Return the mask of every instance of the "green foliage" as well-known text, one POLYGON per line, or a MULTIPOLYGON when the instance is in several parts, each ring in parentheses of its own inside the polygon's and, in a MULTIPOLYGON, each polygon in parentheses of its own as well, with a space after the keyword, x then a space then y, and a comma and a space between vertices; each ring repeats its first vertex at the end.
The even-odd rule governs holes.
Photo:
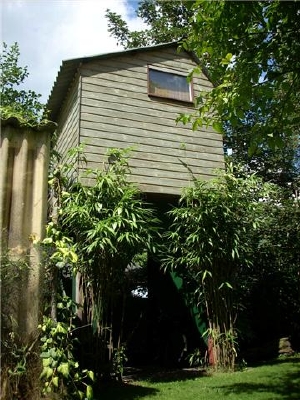
POLYGON ((50 318, 45 316, 43 318, 43 322, 39 327, 40 331, 41 351, 40 355, 43 367, 40 378, 44 385, 43 394, 58 393, 61 399, 93 399, 93 390, 92 386, 94 379, 94 375, 93 371, 85 370, 81 370, 79 364, 74 357, 74 347, 76 340, 72 335, 72 331, 75 327, 73 321, 75 319, 74 310, 76 306, 71 299, 64 297, 58 306, 61 312, 62 321, 56 322, 50 318), (66 317, 65 313, 68 313, 69 323, 66 317))
POLYGON ((18 44, 15 43, 9 47, 6 43, 3 43, 2 50, 2 54, 0 55, 1 75, 1 79, 0 83, 1 89, 1 118, 6 119, 13 116, 18 118, 22 124, 29 125, 35 125, 40 123, 42 118, 45 118, 46 109, 44 105, 39 101, 40 95, 31 90, 25 90, 18 87, 22 85, 29 74, 27 67, 18 66, 20 53, 18 44))
POLYGON ((293 348, 297 349, 300 345, 300 303, 300 283, 299 278, 300 250, 299 246, 300 240, 299 234, 300 214, 299 200, 287 198, 285 192, 278 190, 277 196, 267 202, 262 202, 256 218, 262 220, 257 230, 251 233, 251 237, 253 253, 251 257, 253 261, 249 269, 240 272, 239 281, 239 296, 244 307, 241 311, 241 323, 240 328, 244 347, 250 344, 255 346, 262 341, 262 337, 269 341, 281 337, 287 336, 291 337, 293 348))
POLYGON ((284 138, 284 146, 275 148, 263 143, 261 143, 253 148, 253 139, 251 130, 253 126, 260 117, 249 111, 240 125, 233 128, 229 123, 225 124, 224 145, 225 150, 228 154, 227 158, 236 166, 236 173, 240 176, 255 172, 266 181, 272 182, 284 187, 289 187, 293 181, 295 183, 299 174, 299 165, 297 162, 297 153, 299 153, 299 141, 296 136, 284 138), (248 152, 252 146, 253 151, 248 152))
POLYGON ((137 188, 133 185, 127 182, 128 165, 122 154, 116 149, 108 155, 111 163, 106 171, 89 171, 88 176, 94 180, 94 185, 88 187, 77 182, 71 190, 63 195, 63 224, 67 232, 74 237, 76 244, 76 250, 81 260, 78 268, 93 288, 94 295, 93 324, 97 326, 98 332, 101 328, 101 321, 108 306, 106 302, 112 302, 114 296, 122 286, 125 268, 132 260, 135 255, 147 249, 155 251, 153 237, 156 231, 154 227, 157 222, 151 211, 143 201, 137 188), (104 300, 106 296, 113 296, 110 300, 104 300))
POLYGON ((3 395, 5 394, 11 398, 16 399, 28 392, 30 385, 30 380, 32 377, 32 365, 36 366, 35 362, 37 358, 36 347, 36 339, 25 345, 22 341, 22 337, 13 331, 7 332, 3 330, 1 341, 1 380, 6 383, 5 389, 3 395))
POLYGON ((7 294, 9 293, 14 294, 15 287, 16 287, 23 273, 27 271, 29 267, 28 259, 24 258, 16 258, 16 256, 2 250, 1 248, 0 263, 1 287, 1 320, 2 334, 7 330, 9 331, 14 330, 16 322, 11 320, 11 314, 8 309, 9 305, 7 301, 7 294))
MULTIPOLYGON (((46 237, 41 243, 44 252, 46 263, 46 274, 45 301, 49 300, 50 314, 43 315, 43 323, 39 326, 41 346, 42 372, 40 377, 43 384, 43 395, 56 394, 63 399, 93 399, 93 387, 94 375, 93 371, 81 368, 75 356, 75 348, 79 341, 72 335, 75 328, 74 322, 78 305, 65 295, 61 280, 62 271, 68 271, 71 275, 76 273, 76 266, 78 258, 73 240, 64 231, 61 224, 61 216, 62 212, 61 205, 63 188, 68 187, 69 178, 65 174, 72 170, 74 164, 66 165, 60 165, 53 169, 53 163, 49 177, 50 197, 50 221, 46 227, 46 237)), ((78 152, 72 149, 73 159, 77 160, 78 152)))
MULTIPOLYGON (((3 254, 1 254, 0 261, 1 287, 1 331, 3 339, 7 338, 15 338, 18 328, 16 319, 16 310, 12 306, 11 302, 15 303, 17 297, 15 292, 18 291, 18 283, 23 273, 27 271, 29 267, 29 264, 26 259, 17 259, 9 254, 9 252, 3 254)), ((5 351, 5 344, 0 350, 5 351)))
POLYGON ((199 58, 201 65, 207 69, 211 78, 215 85, 212 91, 201 94, 197 100, 198 113, 196 119, 199 126, 220 121, 228 121, 234 127, 241 123, 250 109, 258 117, 251 127, 252 146, 249 152, 253 152, 257 144, 265 143, 274 147, 279 147, 283 145, 286 137, 298 135, 299 129, 299 89, 300 85, 299 72, 299 42, 296 38, 298 34, 298 24, 299 2, 282 2, 278 0, 267 2, 252 2, 218 1, 211 2, 196 0, 193 5, 192 31, 184 47, 195 52, 199 58))
POLYGON ((83 246, 80 250, 104 259, 117 257, 121 259, 123 264, 127 265, 135 254, 137 249, 143 249, 148 246, 155 250, 151 245, 152 241, 151 231, 148 227, 148 223, 151 219, 151 211, 145 207, 136 187, 126 182, 127 163, 124 164, 124 160, 119 158, 119 154, 115 152, 108 157, 113 162, 107 171, 89 171, 87 176, 95 180, 95 185, 88 187, 78 183, 68 192, 63 193, 63 222, 66 227, 72 226, 71 233, 76 238, 76 242, 83 246))
MULTIPOLYGON (((194 180, 194 186, 186 190, 181 199, 179 207, 172 210, 169 214, 174 222, 171 230, 167 235, 171 242, 172 253, 176 255, 176 259, 170 258, 167 263, 168 267, 184 264, 190 266, 199 265, 208 266, 198 271, 202 282, 211 276, 210 268, 216 260, 225 260, 229 263, 237 261, 248 265, 247 255, 249 251, 249 245, 245 239, 249 231, 255 224, 253 217, 259 204, 257 202, 260 196, 264 197, 269 187, 254 175, 252 175, 246 179, 236 177, 229 172, 210 182, 198 180, 194 180), (193 248, 193 257, 189 252, 193 248)), ((225 280, 219 283, 227 286, 229 285, 225 280)))
POLYGON ((36 366, 35 362, 37 358, 36 347, 37 339, 33 338, 25 344, 19 329, 17 321, 19 286, 20 279, 28 270, 29 264, 25 258, 17 259, 7 252, 1 255, 0 263, 1 285, 1 379, 4 384, 3 396, 15 399, 25 395, 29 390, 32 394, 33 389, 30 385, 32 374, 36 366))
POLYGON ((203 367, 205 364, 205 358, 200 349, 196 349, 193 353, 189 354, 187 358, 190 366, 193 367, 203 367))
POLYGON ((45 274, 47 283, 45 290, 45 298, 50 301, 51 309, 51 318, 55 323, 57 320, 57 298, 59 290, 59 278, 63 270, 67 271, 73 276, 76 272, 76 264, 78 260, 78 255, 77 257, 75 246, 72 239, 64 234, 58 218, 53 218, 53 220, 48 223, 46 227, 46 236, 41 243, 45 259, 45 274))
POLYGON ((178 1, 174 2, 161 0, 143 0, 139 2, 136 14, 147 25, 146 29, 139 31, 130 31, 126 22, 116 13, 107 10, 106 15, 108 22, 109 31, 116 39, 119 44, 126 48, 131 48, 142 47, 179 40, 186 36, 188 27, 188 21, 192 14, 188 6, 189 2, 183 1, 178 1))
MULTIPOLYGON (((88 170, 86 175, 77 180, 68 179, 68 173, 72 170, 72 166, 54 168, 51 179, 55 204, 51 215, 56 215, 55 222, 49 225, 50 235, 44 241, 52 250, 50 261, 54 267, 73 266, 73 273, 80 273, 82 281, 82 288, 84 296, 87 323, 91 325, 98 342, 97 348, 98 352, 95 356, 96 369, 101 364, 108 362, 110 366, 116 367, 113 357, 118 361, 118 374, 120 374, 121 363, 125 360, 120 343, 122 343, 122 327, 119 332, 115 332, 115 325, 120 326, 124 318, 122 310, 121 322, 114 317, 114 309, 118 306, 123 310, 126 294, 128 277, 125 271, 128 265, 139 259, 145 259, 145 251, 156 252, 154 237, 157 235, 157 220, 154 216, 153 212, 143 200, 140 192, 134 185, 128 182, 129 171, 127 158, 129 150, 112 149, 108 153, 108 164, 104 170, 88 170), (94 184, 84 185, 85 178, 94 184)), ((72 158, 77 163, 78 153, 72 158)))
MULTIPOLYGON (((19 342, 20 342, 16 337, 15 333, 10 332, 9 339, 3 340, 3 344, 7 351, 9 351, 12 361, 10 368, 8 370, 9 375, 19 381, 20 377, 26 373, 27 365, 27 359, 30 352, 30 346, 22 346, 19 342)), ((18 385, 16 383, 16 388, 18 385)))
POLYGON ((125 364, 128 360, 126 354, 126 350, 124 346, 120 346, 120 347, 114 350, 112 364, 113 362, 113 368, 112 366, 113 372, 116 376, 117 376, 119 380, 122 380, 123 375, 124 371, 124 366, 125 364))
POLYGON ((49 222, 46 227, 46 236, 44 240, 43 238, 42 244, 44 248, 47 252, 49 256, 48 261, 51 265, 55 265, 56 267, 61 269, 67 265, 73 265, 77 263, 78 257, 75 251, 75 246, 71 238, 64 236, 64 234, 59 226, 53 222, 49 222))
POLYGON ((75 266, 78 260, 75 247, 72 238, 65 233, 61 222, 62 210, 61 206, 63 193, 67 191, 74 180, 73 174, 77 164, 84 159, 82 155, 82 146, 69 150, 69 163, 60 163, 60 155, 53 151, 50 164, 49 181, 49 202, 48 215, 49 221, 46 227, 46 236, 42 243, 46 261, 45 265, 47 285, 46 286, 46 298, 50 297, 51 309, 51 318, 55 321, 57 318, 57 296, 60 284, 60 276, 62 271, 65 270, 72 274, 76 274, 76 270, 75 266))
POLYGON ((246 268, 251 264, 252 244, 249 233, 258 228, 260 221, 256 216, 257 210, 260 206, 259 198, 268 198, 271 188, 254 175, 250 176, 246 179, 236 177, 231 173, 225 173, 213 181, 207 182, 194 179, 194 186, 186 190, 181 199, 179 207, 175 208, 169 213, 172 221, 171 226, 165 237, 167 245, 166 256, 163 261, 165 269, 178 271, 187 286, 196 287, 195 291, 196 301, 205 305, 209 324, 209 330, 208 335, 213 342, 214 360, 218 367, 233 368, 236 354, 235 346, 236 334, 234 323, 236 318, 237 308, 235 293, 239 271, 246 268))

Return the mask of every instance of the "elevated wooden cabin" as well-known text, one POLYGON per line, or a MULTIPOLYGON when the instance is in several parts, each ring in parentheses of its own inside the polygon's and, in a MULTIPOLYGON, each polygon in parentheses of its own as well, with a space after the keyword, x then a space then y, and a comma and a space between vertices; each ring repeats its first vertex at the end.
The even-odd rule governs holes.
MULTIPOLYGON (((50 119, 58 123, 58 137, 56 148, 64 157, 69 149, 84 142, 88 168, 102 168, 108 148, 123 148, 134 147, 130 158, 131 178, 145 194, 180 195, 183 188, 191 184, 191 175, 185 165, 189 166, 195 176, 209 179, 215 175, 215 170, 223 167, 224 163, 222 136, 209 128, 203 128, 193 132, 190 125, 176 124, 176 118, 182 113, 192 113, 194 109, 194 99, 200 90, 212 88, 212 84, 204 74, 194 76, 189 84, 186 78, 191 69, 197 65, 194 56, 186 51, 178 52, 176 43, 154 46, 68 60, 63 62, 48 101, 48 107, 51 111, 50 119)), ((82 165, 78 165, 79 177, 82 172, 82 165)))
MULTIPOLYGON (((111 148, 133 148, 129 162, 131 169, 130 179, 135 182, 150 200, 157 205, 161 217, 169 208, 171 203, 175 204, 184 187, 188 187, 192 182, 191 170, 195 176, 209 179, 216 175, 216 169, 224 168, 223 137, 208 127, 192 132, 191 126, 176 122, 177 117, 183 113, 191 114, 194 110, 194 100, 201 90, 211 90, 212 84, 204 73, 194 77, 189 84, 186 77, 197 64, 195 57, 186 51, 178 52, 176 43, 161 45, 63 61, 48 101, 48 107, 51 111, 50 119, 58 124, 56 150, 65 158, 69 149, 84 143, 87 166, 77 163, 78 176, 82 176, 83 168, 102 168, 107 160, 107 150, 111 148)), ((165 345, 163 337, 172 337, 180 332, 187 335, 189 343, 201 339, 206 325, 193 310, 189 310, 179 292, 178 277, 163 273, 156 261, 149 259, 148 264, 148 290, 150 294, 147 299, 131 298, 129 306, 131 313, 139 309, 138 317, 131 315, 130 332, 134 332, 132 326, 144 326, 144 330, 135 332, 127 344, 127 351, 135 354, 137 346, 144 362, 152 362, 165 345), (173 324, 163 327, 159 315, 168 315, 181 322, 175 333, 173 324), (160 337, 161 345, 155 345, 153 337, 160 337), (136 319, 143 315, 143 323, 136 319), (147 310, 157 310, 149 314, 147 310), (136 343, 143 343, 139 348, 136 343)), ((76 293, 80 292, 77 280, 76 293)), ((178 349, 172 349, 173 356, 178 349)), ((85 183, 93 184, 92 180, 85 183)))

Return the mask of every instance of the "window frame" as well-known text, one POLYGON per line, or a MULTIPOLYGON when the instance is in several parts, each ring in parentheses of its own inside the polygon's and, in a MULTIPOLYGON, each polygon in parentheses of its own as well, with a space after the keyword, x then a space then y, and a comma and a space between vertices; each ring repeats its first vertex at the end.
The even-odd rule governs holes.
MULTIPOLYGON (((192 77, 189 83, 187 80, 187 74, 186 74, 176 71, 153 66, 151 65, 147 65, 147 92, 149 97, 156 97, 158 98, 171 100, 173 101, 191 104, 195 103, 194 102, 194 90, 193 79, 192 77), (156 94, 150 91, 150 72, 151 70, 159 72, 164 74, 168 74, 174 76, 178 76, 184 78, 188 86, 189 90, 189 100, 185 99, 181 99, 175 96, 172 96, 156 94)), ((172 92, 175 93, 177 92, 172 92)))

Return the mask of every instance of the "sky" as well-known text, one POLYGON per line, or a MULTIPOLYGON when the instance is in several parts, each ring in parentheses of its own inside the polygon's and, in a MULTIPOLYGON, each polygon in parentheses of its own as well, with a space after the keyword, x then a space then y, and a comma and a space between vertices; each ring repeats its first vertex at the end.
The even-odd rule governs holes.
POLYGON ((41 101, 46 103, 60 66, 63 60, 122 50, 121 46, 117 46, 116 40, 109 35, 105 13, 107 8, 121 15, 127 22, 130 29, 137 30, 143 28, 143 24, 136 16, 135 11, 138 1, 134 0, 0 0, 1 36, 1 43, 5 42, 9 46, 15 42, 19 44, 20 53, 19 65, 28 67, 29 76, 23 88, 32 90, 42 95, 41 101))

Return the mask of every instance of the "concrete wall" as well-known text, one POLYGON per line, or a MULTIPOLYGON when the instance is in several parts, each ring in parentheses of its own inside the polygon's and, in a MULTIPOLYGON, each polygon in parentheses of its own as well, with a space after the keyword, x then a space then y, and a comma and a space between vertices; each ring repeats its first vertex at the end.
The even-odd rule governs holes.
POLYGON ((2 293, 2 309, 10 311, 10 316, 17 322, 18 330, 25 341, 36 331, 40 316, 41 282, 43 274, 43 265, 39 248, 32 244, 34 240, 44 238, 47 212, 47 188, 50 142, 50 137, 55 128, 55 124, 50 123, 46 126, 37 127, 33 129, 20 127, 19 121, 13 117, 8 120, 1 121, 0 176, 0 222, 1 244, 1 260, 8 257, 12 267, 18 265, 23 269, 8 293, 2 293))

